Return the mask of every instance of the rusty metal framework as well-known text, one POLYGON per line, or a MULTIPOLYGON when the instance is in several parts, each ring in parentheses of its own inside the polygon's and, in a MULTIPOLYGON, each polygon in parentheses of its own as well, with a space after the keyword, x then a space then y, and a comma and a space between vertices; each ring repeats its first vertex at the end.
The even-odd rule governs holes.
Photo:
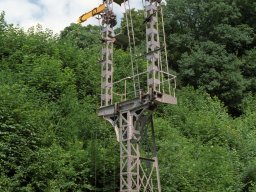
MULTIPOLYGON (((177 103, 175 95, 176 81, 176 77, 169 72, 166 49, 163 19, 159 20, 162 16, 162 11, 161 0, 145 0, 145 8, 146 42, 146 51, 145 58, 146 68, 142 71, 135 70, 132 66, 131 76, 125 77, 113 83, 113 46, 116 39, 113 27, 116 25, 116 17, 113 11, 113 3, 124 4, 126 13, 126 18, 129 42, 130 46, 130 50, 135 48, 133 24, 129 2, 129 0, 104 0, 105 10, 101 13, 102 25, 101 79, 101 104, 98 115, 109 121, 114 128, 120 147, 120 192, 138 192, 142 191, 147 192, 161 192, 160 178, 154 129, 153 118, 153 113, 159 103, 175 104, 177 103), (146 81, 141 83, 145 86, 135 86, 135 81, 139 79, 146 81), (114 91, 115 86, 121 88, 122 86, 122 90, 119 94, 114 91), (134 86, 129 91, 129 81, 134 86)), ((133 65, 133 59, 130 63, 133 65)))

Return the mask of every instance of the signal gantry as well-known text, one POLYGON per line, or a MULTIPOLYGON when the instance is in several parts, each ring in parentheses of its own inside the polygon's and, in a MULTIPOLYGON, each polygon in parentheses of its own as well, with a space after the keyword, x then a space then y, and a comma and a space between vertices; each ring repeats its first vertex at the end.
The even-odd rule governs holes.
POLYGON ((101 37, 102 41, 101 62, 101 104, 98 114, 110 123, 114 128, 119 145, 120 155, 120 192, 138 192, 142 191, 147 192, 161 192, 161 187, 154 126, 153 119, 153 113, 159 104, 163 103, 170 104, 177 104, 177 100, 175 95, 176 83, 176 76, 171 74, 170 75, 167 57, 167 53, 162 5, 162 0, 143 0, 144 14, 144 19, 146 39, 146 52, 144 55, 146 66, 144 70, 137 60, 135 39, 136 35, 134 32, 133 25, 132 12, 129 0, 103 0, 103 4, 89 12, 82 15, 79 19, 79 24, 98 14, 101 21, 101 37), (116 26, 117 22, 113 7, 114 2, 125 8, 125 16, 131 61, 132 68, 131 75, 113 82, 114 63, 113 56, 114 53, 113 48, 120 35, 115 35, 114 27, 116 26))

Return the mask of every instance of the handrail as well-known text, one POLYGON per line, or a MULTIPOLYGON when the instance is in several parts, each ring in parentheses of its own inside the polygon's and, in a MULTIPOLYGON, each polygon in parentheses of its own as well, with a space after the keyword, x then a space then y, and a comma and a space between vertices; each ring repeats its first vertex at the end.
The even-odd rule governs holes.
MULTIPOLYGON (((104 87, 113 86, 114 90, 116 88, 118 88, 119 91, 115 92, 116 91, 112 91, 113 95, 117 96, 116 99, 120 101, 125 101, 136 93, 136 95, 141 91, 144 89, 134 90, 132 92, 131 88, 132 89, 131 87, 127 87, 127 81, 129 80, 133 81, 133 80, 135 77, 144 75, 148 74, 148 71, 145 71, 140 73, 132 76, 128 76, 110 84, 109 84, 104 87), (119 85, 114 87, 113 85, 119 85), (124 84, 121 83, 124 82, 124 84)), ((162 74, 164 78, 162 79, 160 79, 160 84, 159 84, 161 92, 171 95, 175 97, 176 83, 176 76, 167 72, 160 70, 156 72, 158 72, 162 74), (170 88, 167 92, 164 90, 164 86, 166 85, 170 87, 170 88)))

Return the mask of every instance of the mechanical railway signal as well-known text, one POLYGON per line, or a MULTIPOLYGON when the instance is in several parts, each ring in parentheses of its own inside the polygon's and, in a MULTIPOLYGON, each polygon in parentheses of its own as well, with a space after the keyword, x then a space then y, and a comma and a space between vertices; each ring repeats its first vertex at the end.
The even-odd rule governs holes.
POLYGON ((160 176, 158 163, 153 120, 153 113, 159 103, 176 104, 177 100, 175 96, 176 81, 176 77, 169 73, 163 18, 161 0, 145 0, 144 9, 144 24, 146 28, 146 46, 145 61, 147 64, 146 68, 141 71, 137 70, 141 68, 136 60, 134 54, 136 33, 134 34, 132 17, 129 0, 104 0, 103 4, 89 12, 84 14, 79 18, 78 22, 81 23, 96 15, 100 15, 102 28, 101 33, 102 42, 101 61, 101 104, 98 114, 110 123, 114 127, 118 141, 120 145, 120 192, 138 192, 142 191, 147 192, 161 192, 160 176), (128 39, 130 49, 132 70, 131 75, 115 82, 113 80, 113 63, 113 50, 114 42, 118 39, 113 28, 117 23, 115 14, 113 10, 113 3, 124 4, 126 20, 128 39))

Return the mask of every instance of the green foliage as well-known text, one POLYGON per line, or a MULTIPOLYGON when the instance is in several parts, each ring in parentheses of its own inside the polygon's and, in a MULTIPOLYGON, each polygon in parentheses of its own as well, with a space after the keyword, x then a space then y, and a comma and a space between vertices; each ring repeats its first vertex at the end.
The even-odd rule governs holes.
POLYGON ((243 180, 244 186, 243 191, 247 192, 251 191, 255 191, 256 175, 256 167, 254 166, 250 166, 252 167, 248 167, 247 170, 246 169, 243 176, 243 180))
POLYGON ((193 85, 195 88, 202 87, 210 94, 216 96, 223 101, 233 115, 237 116, 241 114, 241 103, 244 92, 256 92, 253 85, 254 80, 248 77, 245 73, 247 66, 251 66, 254 61, 252 50, 255 45, 255 23, 250 19, 255 17, 254 9, 251 5, 255 2, 247 1, 227 1, 223 0, 207 1, 183 0, 175 1, 167 1, 167 5, 165 10, 166 20, 166 31, 169 37, 167 42, 169 54, 169 59, 173 68, 181 74, 181 85, 193 85), (248 7, 248 13, 246 10, 248 7))
POLYGON ((4 18, 5 14, 6 13, 2 12, 0 14, 0 32, 3 32, 7 26, 7 23, 6 23, 4 18))
POLYGON ((247 24, 253 28, 256 29, 256 25, 254 21, 255 21, 256 17, 256 2, 253 0, 238 0, 234 1, 237 5, 241 14, 240 21, 247 24))
POLYGON ((240 73, 240 63, 238 59, 233 55, 229 54, 225 51, 224 47, 209 41, 202 43, 195 48, 189 55, 185 53, 182 57, 180 61, 180 73, 181 77, 187 85, 192 85, 197 88, 200 87, 204 88, 209 94, 217 96, 231 109, 239 108, 237 107, 241 102, 243 90, 244 88, 242 75, 240 73))
POLYGON ((241 68, 243 76, 244 75, 246 82, 246 87, 247 91, 251 91, 252 93, 256 93, 256 89, 255 85, 256 81, 255 75, 256 71, 256 67, 255 63, 256 59, 256 49, 251 49, 253 50, 248 51, 246 55, 243 58, 243 62, 241 68))
POLYGON ((94 46, 98 46, 100 42, 100 28, 96 26, 89 25, 85 27, 84 27, 79 24, 71 24, 71 25, 67 27, 61 32, 60 37, 62 39, 68 40, 72 42, 73 44, 82 49, 88 48, 94 46))
POLYGON ((74 84, 75 80, 74 74, 73 73, 71 69, 67 67, 64 69, 62 69, 62 65, 60 60, 56 60, 47 56, 42 55, 34 60, 34 66, 31 72, 31 76, 27 80, 27 84, 32 87, 34 87, 39 91, 46 93, 47 97, 51 99, 51 100, 55 100, 58 99, 62 92, 68 87, 74 84))
POLYGON ((221 24, 217 26, 216 26, 212 34, 217 42, 226 46, 227 51, 232 53, 236 53, 236 55, 240 55, 243 54, 245 48, 253 42, 254 38, 254 36, 253 29, 251 28, 247 25, 239 25, 235 27, 225 24, 221 24))
MULTIPOLYGON (((196 91, 191 88, 184 88, 177 94, 179 101, 177 106, 167 106, 162 109, 163 116, 157 119, 156 124, 159 152, 159 156, 162 178, 169 178, 163 180, 164 191, 238 191, 243 188, 243 183, 241 169, 247 166, 244 161, 241 161, 242 155, 246 150, 243 146, 248 146, 247 141, 254 141, 246 136, 245 131, 241 130, 237 122, 230 118, 226 110, 217 98, 212 98, 201 91, 196 91)), ((251 151, 251 154, 255 154, 255 151, 251 151)))
MULTIPOLYGON (((135 38, 135 44, 138 45, 145 43, 146 37, 144 31, 145 31, 144 20, 144 14, 143 10, 137 10, 133 9, 131 10, 133 25, 136 26, 133 30, 134 30, 135 38)), ((121 25, 121 33, 127 36, 128 34, 127 23, 126 19, 126 15, 125 12, 122 18, 121 25)), ((129 14, 127 16, 129 19, 129 14)), ((131 28, 128 29, 131 30, 131 28)), ((129 32, 132 33, 132 31, 129 32)))

